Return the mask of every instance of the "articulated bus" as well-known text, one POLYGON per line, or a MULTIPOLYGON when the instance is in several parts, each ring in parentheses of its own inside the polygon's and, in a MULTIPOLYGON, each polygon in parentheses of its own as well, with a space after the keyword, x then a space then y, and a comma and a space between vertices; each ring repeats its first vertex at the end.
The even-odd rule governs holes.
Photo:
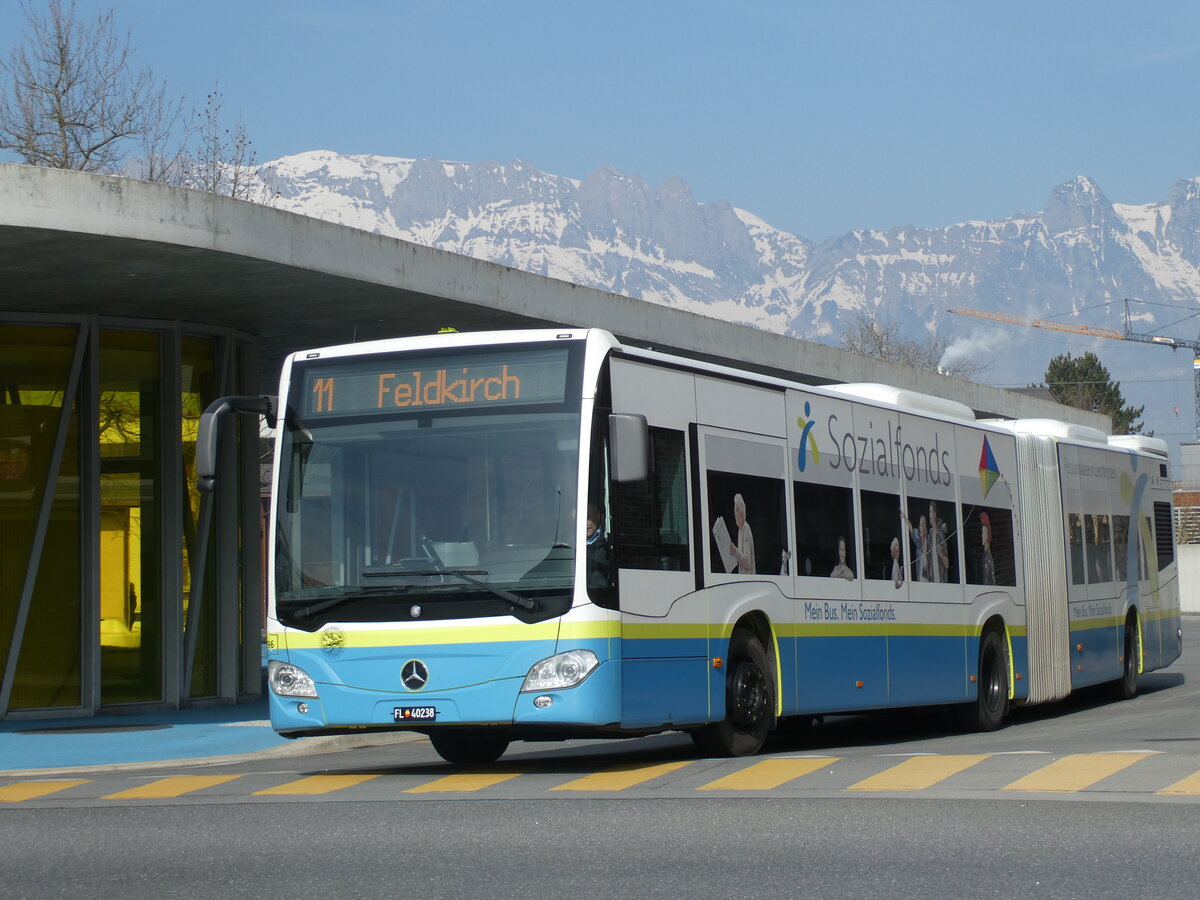
POLYGON ((592 329, 431 335, 297 352, 285 360, 278 398, 223 398, 205 414, 198 454, 202 483, 211 484, 221 420, 227 411, 271 412, 277 419, 267 634, 271 720, 286 737, 396 729, 423 732, 446 761, 472 764, 497 759, 512 741, 688 732, 704 754, 756 754, 773 729, 802 727, 817 715, 932 705, 952 707, 965 728, 992 731, 1015 705, 1055 701, 1084 686, 1107 682, 1120 698, 1135 694, 1140 673, 1169 665, 1182 651, 1167 445, 1147 437, 1109 437, 1094 429, 1050 420, 980 421, 961 403, 877 384, 816 387, 622 344, 606 331, 592 329))

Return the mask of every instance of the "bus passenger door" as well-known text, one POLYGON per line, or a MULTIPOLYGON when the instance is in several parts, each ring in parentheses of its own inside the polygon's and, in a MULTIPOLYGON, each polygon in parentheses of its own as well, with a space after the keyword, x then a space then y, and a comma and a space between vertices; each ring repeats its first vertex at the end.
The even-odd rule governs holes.
MULTIPOLYGON (((794 712, 796 679, 793 628, 795 613, 791 516, 787 485, 787 439, 702 425, 698 430, 701 509, 700 520, 703 529, 696 540, 703 542, 703 582, 710 609, 713 656, 724 656, 726 643, 736 622, 751 615, 771 634, 762 641, 768 658, 774 661, 777 672, 778 709, 785 715, 794 712)), ((724 703, 723 682, 713 683, 715 709, 724 703)), ((782 394, 769 398, 782 406, 782 394)), ((782 414, 768 421, 773 424, 782 422, 782 414)))
POLYGON ((623 681, 622 726, 633 728, 704 723, 709 717, 710 668, 707 626, 709 613, 704 595, 697 591, 694 570, 688 433, 695 416, 695 386, 692 374, 620 358, 611 361, 612 412, 645 415, 650 427, 651 475, 645 482, 612 486, 612 540, 620 594, 623 681))

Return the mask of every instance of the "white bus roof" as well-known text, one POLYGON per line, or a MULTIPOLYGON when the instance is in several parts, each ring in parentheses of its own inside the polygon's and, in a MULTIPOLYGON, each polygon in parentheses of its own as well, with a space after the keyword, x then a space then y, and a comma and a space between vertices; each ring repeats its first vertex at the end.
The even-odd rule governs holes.
POLYGON ((988 420, 988 423, 1016 433, 1025 433, 1079 442, 1107 445, 1110 437, 1102 431, 1091 427, 1052 419, 1030 418, 1032 419, 1002 420, 988 420))
POLYGON ((901 388, 875 383, 850 383, 838 385, 826 385, 825 390, 844 395, 889 404, 909 412, 922 412, 967 421, 975 421, 976 417, 970 407, 960 402, 901 388))
POLYGON ((1134 450, 1168 458, 1169 454, 1168 444, 1163 439, 1142 435, 1116 435, 1108 437, 1108 443, 1112 446, 1117 448, 1134 450))

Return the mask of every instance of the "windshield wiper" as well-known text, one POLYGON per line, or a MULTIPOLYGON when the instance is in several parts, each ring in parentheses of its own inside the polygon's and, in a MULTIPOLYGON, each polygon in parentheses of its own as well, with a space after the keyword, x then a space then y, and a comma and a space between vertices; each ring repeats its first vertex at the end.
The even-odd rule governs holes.
MULTIPOLYGON (((333 608, 364 599, 406 593, 411 589, 411 585, 364 587, 347 591, 331 598, 300 608, 288 608, 287 612, 295 618, 304 619, 311 618, 333 608)), ((278 605, 282 605, 286 608, 304 602, 307 598, 297 598, 290 601, 282 597, 278 605)))
POLYGON ((539 608, 535 600, 492 585, 473 577, 477 575, 488 576, 487 570, 475 569, 459 569, 439 567, 430 569, 414 570, 407 569, 399 570, 391 570, 373 569, 363 570, 361 574, 368 577, 387 576, 397 577, 410 576, 431 576, 450 575, 483 589, 513 605, 532 612, 539 608))

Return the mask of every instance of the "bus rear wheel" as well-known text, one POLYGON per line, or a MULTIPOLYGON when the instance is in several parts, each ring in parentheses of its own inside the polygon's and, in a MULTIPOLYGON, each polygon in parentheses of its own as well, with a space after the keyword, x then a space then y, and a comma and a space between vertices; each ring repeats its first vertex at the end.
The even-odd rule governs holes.
POLYGON ((691 736, 698 750, 706 756, 736 757, 753 755, 761 749, 770 730, 775 702, 770 663, 760 641, 749 631, 739 629, 731 636, 726 663, 725 718, 694 731, 691 736))
POLYGON ((437 731, 430 734, 430 740, 435 750, 445 761, 456 764, 484 764, 496 761, 506 750, 511 741, 506 734, 483 731, 437 731))
POLYGON ((1122 677, 1113 683, 1115 697, 1122 700, 1134 698, 1138 690, 1139 671, 1138 628, 1136 620, 1132 616, 1126 623, 1124 631, 1123 648, 1123 660, 1122 677))
POLYGON ((995 630, 987 630, 981 639, 979 660, 978 695, 974 702, 961 705, 956 711, 960 727, 967 731, 994 731, 1001 726, 1008 713, 1008 670, 1007 659, 1000 636, 995 630))

